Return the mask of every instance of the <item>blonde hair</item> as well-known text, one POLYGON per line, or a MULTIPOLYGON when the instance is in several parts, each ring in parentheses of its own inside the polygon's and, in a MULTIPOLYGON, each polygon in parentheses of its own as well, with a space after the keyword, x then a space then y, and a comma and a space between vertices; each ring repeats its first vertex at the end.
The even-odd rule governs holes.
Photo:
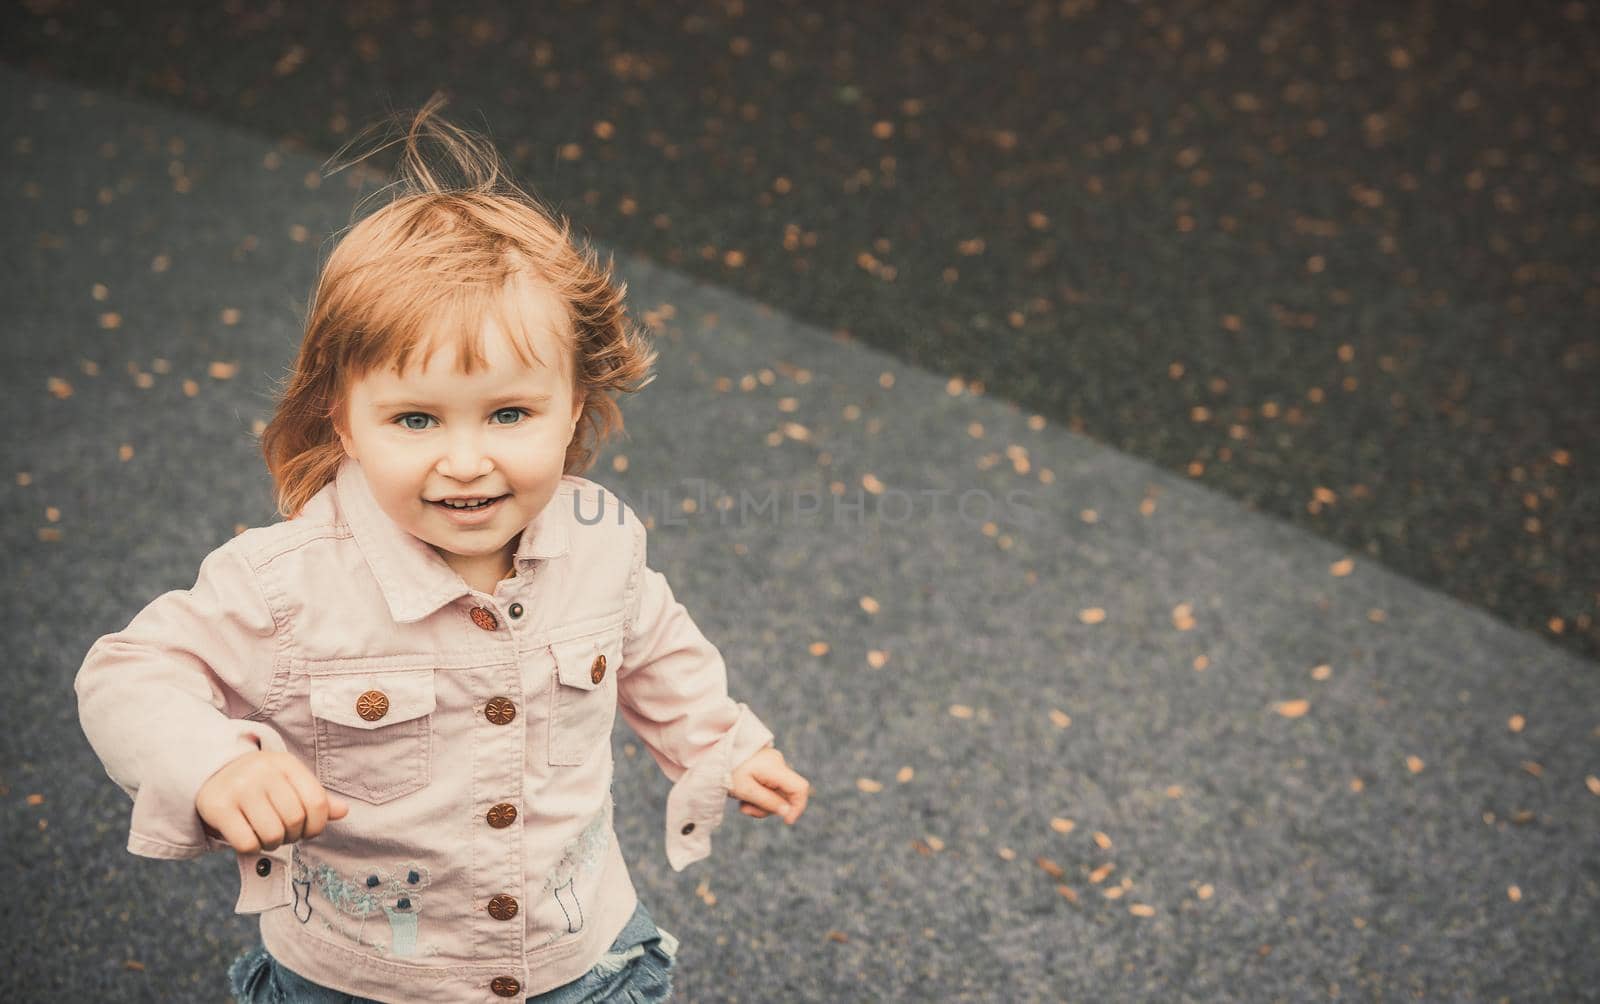
MULTIPOLYGON (((390 201, 352 226, 333 249, 321 271, 308 311, 304 338, 286 379, 279 386, 274 416, 261 435, 261 448, 275 485, 278 510, 286 519, 297 516, 307 501, 332 480, 345 454, 338 437, 352 382, 383 366, 402 373, 415 355, 454 341, 457 368, 469 374, 485 362, 481 333, 486 316, 508 333, 521 329, 510 288, 519 277, 552 290, 565 304, 568 323, 560 338, 573 357, 574 394, 583 394, 584 405, 564 460, 564 473, 580 473, 591 466, 600 445, 624 427, 612 393, 634 393, 654 379, 650 371, 657 354, 644 331, 629 321, 624 309, 625 283, 613 280, 613 258, 601 269, 594 249, 573 244, 570 224, 515 185, 490 143, 436 116, 446 99, 436 92, 405 127, 401 113, 369 126, 329 162, 379 130, 400 122, 405 134, 331 170, 330 175, 397 142, 405 142, 390 201), (421 154, 419 139, 437 140, 462 180, 449 184, 421 154)), ((520 358, 532 365, 522 339, 511 338, 520 358)))

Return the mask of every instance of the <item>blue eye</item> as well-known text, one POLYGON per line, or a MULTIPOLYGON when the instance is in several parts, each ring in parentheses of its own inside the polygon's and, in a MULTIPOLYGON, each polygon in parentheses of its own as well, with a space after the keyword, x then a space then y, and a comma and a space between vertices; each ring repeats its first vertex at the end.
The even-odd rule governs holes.
POLYGON ((419 426, 413 425, 409 423, 409 419, 416 418, 424 419, 424 422, 431 421, 431 417, 422 413, 408 413, 397 418, 396 421, 404 425, 404 427, 413 431, 421 431, 427 428, 426 424, 419 426))
MULTIPOLYGON (((517 417, 519 422, 524 413, 523 409, 515 408, 504 408, 495 413, 496 417, 507 414, 511 414, 517 417)), ((514 422, 507 422, 503 423, 496 423, 505 425, 512 424, 517 424, 514 422)))

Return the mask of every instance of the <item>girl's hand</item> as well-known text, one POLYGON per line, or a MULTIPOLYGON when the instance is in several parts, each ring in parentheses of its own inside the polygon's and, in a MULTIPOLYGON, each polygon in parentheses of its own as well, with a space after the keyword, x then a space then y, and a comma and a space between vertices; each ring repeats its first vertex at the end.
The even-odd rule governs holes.
POLYGON ((248 854, 275 849, 283 844, 313 838, 322 832, 329 820, 344 818, 350 809, 346 800, 327 792, 313 774, 298 758, 286 752, 252 751, 229 762, 204 782, 196 797, 196 809, 208 833, 227 841, 236 852, 248 854))
POLYGON ((740 811, 755 818, 763 818, 772 813, 779 813, 791 826, 804 811, 810 791, 809 781, 786 765, 780 751, 770 746, 760 750, 732 772, 729 795, 741 799, 740 811))

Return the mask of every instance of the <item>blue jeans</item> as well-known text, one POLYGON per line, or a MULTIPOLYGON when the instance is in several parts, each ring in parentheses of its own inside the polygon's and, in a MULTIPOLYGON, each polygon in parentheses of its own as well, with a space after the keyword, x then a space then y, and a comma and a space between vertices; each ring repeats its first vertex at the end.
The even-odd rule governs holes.
MULTIPOLYGON (((526 999, 527 1004, 585 1004, 592 1001, 643 1004, 669 1000, 678 939, 656 926, 641 901, 630 919, 608 951, 589 972, 567 984, 526 999)), ((360 998, 313 983, 279 963, 261 944, 233 961, 229 970, 230 986, 238 1004, 377 1004, 369 999, 360 998)))

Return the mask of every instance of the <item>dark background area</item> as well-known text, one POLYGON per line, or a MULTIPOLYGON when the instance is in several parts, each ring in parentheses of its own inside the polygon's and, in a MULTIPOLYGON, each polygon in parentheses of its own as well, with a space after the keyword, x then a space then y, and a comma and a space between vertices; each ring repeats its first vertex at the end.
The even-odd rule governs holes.
POLYGON ((595 237, 951 376, 1335 541, 1593 660, 1600 652, 1600 484, 1592 445, 1600 428, 1600 269, 1596 257, 1600 8, 1592 3, 1327 4, 1318 2, 803 4, 90 3, 31 1, 0 13, 0 58, 25 71, 187 108, 329 154, 370 120, 444 89, 456 120, 492 132, 530 187, 595 237))

